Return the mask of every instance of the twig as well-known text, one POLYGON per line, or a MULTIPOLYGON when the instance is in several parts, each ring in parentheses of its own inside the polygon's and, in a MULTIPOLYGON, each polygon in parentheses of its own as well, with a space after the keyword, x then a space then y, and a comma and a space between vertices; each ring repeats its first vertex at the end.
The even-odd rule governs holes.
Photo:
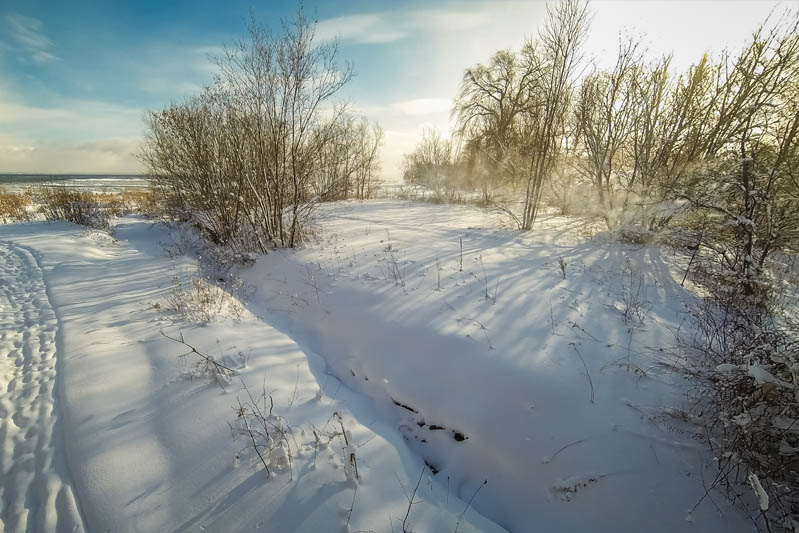
POLYGON ((355 453, 351 449, 349 439, 343 423, 343 420, 341 416, 338 412, 334 412, 334 417, 336 417, 340 425, 342 436, 344 440, 345 444, 345 460, 353 467, 354 471, 354 476, 356 480, 360 479, 357 466, 357 461, 355 453))
POLYGON ((462 512, 459 516, 457 523, 456 521, 455 533, 457 533, 459 526, 461 520, 472 503, 480 490, 487 484, 487 480, 486 479, 476 490, 473 494, 466 506, 462 512))
POLYGON ((560 448, 553 454, 542 459, 542 463, 547 464, 554 460, 560 453, 571 447, 587 441, 587 439, 580 439, 565 445, 560 448))
POLYGON ((300 372, 299 363, 297 366, 297 373, 295 383, 295 385, 289 405, 290 408, 293 407, 294 402, 295 402, 298 390, 299 372, 300 372))
POLYGON ((353 497, 351 504, 351 506, 348 512, 348 516, 347 520, 346 525, 348 528, 354 508, 354 505, 357 493, 358 486, 356 485, 354 490, 353 497))
POLYGON ((583 357, 577 348, 575 342, 568 343, 574 350, 577 354, 581 361, 584 367, 586 376, 588 380, 590 388, 591 397, 590 401, 592 404, 595 403, 595 395, 593 382, 586 364, 583 357))
POLYGON ((231 376, 236 374, 236 371, 219 362, 213 357, 201 352, 191 345, 186 342, 182 332, 180 332, 180 339, 172 337, 160 330, 161 335, 166 338, 175 342, 182 344, 187 347, 189 351, 178 356, 178 358, 185 358, 191 354, 195 354, 202 359, 206 371, 211 374, 217 383, 224 388, 224 384, 231 376))
MULTIPOLYGON (((407 523, 411 510, 412 506, 416 503, 422 503, 420 502, 414 502, 415 496, 417 492, 419 487, 427 465, 423 465, 420 474, 419 478, 410 498, 408 498, 409 503, 406 512, 405 516, 402 523, 402 529, 403 533, 409 533, 409 530, 407 528, 407 523)), ((407 493, 406 494, 407 499, 407 493)))
POLYGON ((245 425, 246 431, 252 442, 253 448, 261 461, 267 474, 267 477, 269 477, 270 473, 267 462, 261 453, 255 437, 254 431, 252 430, 246 417, 246 409, 242 405, 239 399, 237 397, 238 404, 239 406, 238 411, 239 415, 243 420, 245 425))

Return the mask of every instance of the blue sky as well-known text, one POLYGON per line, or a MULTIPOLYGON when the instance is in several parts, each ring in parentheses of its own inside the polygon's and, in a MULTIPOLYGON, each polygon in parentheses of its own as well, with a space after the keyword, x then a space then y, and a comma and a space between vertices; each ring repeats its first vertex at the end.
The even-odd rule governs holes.
MULTIPOLYGON (((142 135, 142 113, 196 92, 214 73, 207 55, 218 53, 225 42, 242 35, 250 5, 262 23, 273 25, 296 10, 296 1, 184 1, 143 0, 138 2, 5 0, 0 5, 0 172, 49 172, 134 173, 143 170, 132 155, 142 135)), ((386 132, 383 153, 384 177, 398 177, 401 154, 411 148, 424 127, 449 128, 449 105, 465 68, 486 59, 499 48, 518 48, 543 20, 546 5, 540 1, 493 1, 425 2, 416 0, 332 2, 306 0, 305 10, 319 19, 318 37, 340 36, 342 58, 353 60, 358 75, 342 94, 364 114, 379 121, 386 132)), ((704 49, 717 51, 726 45, 737 47, 774 6, 795 6, 797 2, 760 0, 658 1, 616 0, 593 2, 594 24, 586 51, 600 62, 612 56, 619 31, 642 33, 652 55, 674 51, 676 67, 684 67, 696 60, 704 49)))

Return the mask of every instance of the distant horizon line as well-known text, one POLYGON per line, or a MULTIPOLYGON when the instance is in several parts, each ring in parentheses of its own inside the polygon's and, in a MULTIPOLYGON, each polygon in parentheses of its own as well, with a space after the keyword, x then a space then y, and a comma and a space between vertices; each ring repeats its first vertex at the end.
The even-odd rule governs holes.
POLYGON ((0 176, 70 176, 104 176, 149 177, 151 174, 137 173, 120 173, 86 172, 0 172, 0 176))

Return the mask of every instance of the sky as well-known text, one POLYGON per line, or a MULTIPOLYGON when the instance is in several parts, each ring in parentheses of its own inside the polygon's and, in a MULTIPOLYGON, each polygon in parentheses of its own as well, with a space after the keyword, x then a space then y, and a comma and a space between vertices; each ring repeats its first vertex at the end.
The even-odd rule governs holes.
MULTIPOLYGON (((215 69, 210 57, 221 52, 225 44, 245 35, 245 20, 252 6, 260 23, 274 27, 296 10, 297 1, 187 0, 85 1, 0 0, 0 172, 43 173, 140 173, 145 171, 135 156, 144 131, 142 114, 197 93, 210 81, 215 69)), ((357 112, 379 122, 385 133, 381 157, 384 180, 399 180, 402 154, 412 150, 424 129, 434 127, 446 133, 451 127, 450 108, 465 69, 488 60, 497 49, 518 49, 544 21, 547 5, 542 1, 457 1, 384 0, 337 2, 305 0, 305 11, 318 19, 317 39, 339 38, 341 59, 353 61, 357 75, 337 98, 351 102, 357 112)), ((594 16, 584 52, 600 66, 613 59, 620 33, 640 35, 651 57, 673 52, 673 67, 683 70, 699 59, 705 50, 717 53, 726 47, 738 50, 768 13, 799 8, 799 0, 594 0, 589 4, 594 16)))

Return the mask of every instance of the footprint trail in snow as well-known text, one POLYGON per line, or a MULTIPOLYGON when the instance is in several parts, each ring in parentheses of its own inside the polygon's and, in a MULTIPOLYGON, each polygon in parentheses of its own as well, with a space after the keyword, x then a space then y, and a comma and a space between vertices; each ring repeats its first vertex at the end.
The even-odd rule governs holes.
POLYGON ((55 427, 59 412, 56 387, 58 319, 49 298, 42 270, 29 251, 0 241, 0 532, 46 531, 66 532, 85 531, 65 465, 65 454, 55 427))

